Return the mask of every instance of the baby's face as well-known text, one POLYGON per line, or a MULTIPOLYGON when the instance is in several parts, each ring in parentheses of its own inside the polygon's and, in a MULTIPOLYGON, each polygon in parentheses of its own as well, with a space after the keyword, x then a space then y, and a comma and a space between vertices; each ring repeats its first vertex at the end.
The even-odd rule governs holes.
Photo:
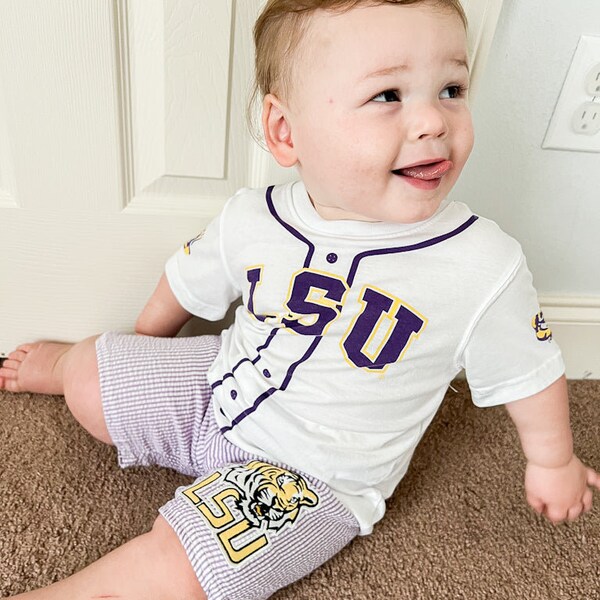
POLYGON ((428 5, 401 6, 389 4, 358 8, 339 14, 316 11, 301 56, 294 68, 293 90, 286 109, 297 165, 316 210, 325 219, 348 219, 411 223, 421 221, 433 215, 456 181, 470 153, 473 143, 472 125, 466 95, 469 79, 465 30, 459 16, 452 12, 433 9, 428 5))

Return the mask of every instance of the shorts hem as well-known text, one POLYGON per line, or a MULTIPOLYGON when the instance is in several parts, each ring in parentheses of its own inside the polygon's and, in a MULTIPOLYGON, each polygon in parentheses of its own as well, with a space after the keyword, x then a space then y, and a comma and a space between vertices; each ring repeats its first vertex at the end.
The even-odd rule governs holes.
POLYGON ((110 396, 106 388, 107 385, 106 378, 102 376, 106 368, 110 366, 110 351, 111 339, 120 334, 117 332, 106 332, 97 338, 96 343, 96 351, 100 381, 100 388, 102 407, 106 426, 111 440, 117 452, 117 459, 119 467, 123 469, 138 466, 147 466, 152 463, 144 460, 138 453, 134 452, 127 441, 122 439, 115 427, 118 420, 113 414, 113 404, 107 400, 110 396))

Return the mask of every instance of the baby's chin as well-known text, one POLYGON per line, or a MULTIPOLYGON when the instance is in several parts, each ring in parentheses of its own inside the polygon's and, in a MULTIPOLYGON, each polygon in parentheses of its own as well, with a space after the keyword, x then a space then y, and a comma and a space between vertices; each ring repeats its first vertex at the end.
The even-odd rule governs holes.
POLYGON ((423 201, 414 207, 406 207, 403 211, 391 210, 387 218, 381 219, 385 221, 400 224, 414 224, 426 221, 436 214, 442 203, 442 201, 435 200, 430 202, 423 201))
POLYGON ((324 220, 341 220, 358 221, 368 223, 391 223, 408 225, 428 220, 437 212, 443 200, 437 197, 428 199, 422 198, 417 200, 409 198, 398 200, 398 195, 391 194, 387 196, 387 200, 369 210, 364 212, 348 207, 318 202, 309 193, 309 198, 317 214, 324 220))

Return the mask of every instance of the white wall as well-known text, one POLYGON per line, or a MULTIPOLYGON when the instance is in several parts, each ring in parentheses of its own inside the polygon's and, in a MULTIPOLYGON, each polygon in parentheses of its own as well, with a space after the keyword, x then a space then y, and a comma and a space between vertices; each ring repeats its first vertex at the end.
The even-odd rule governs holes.
POLYGON ((596 0, 505 0, 495 38, 473 107, 476 141, 474 152, 452 197, 463 200, 475 211, 494 220, 523 244, 540 296, 570 296, 600 298, 600 154, 540 149, 545 133, 579 38, 581 34, 600 35, 600 2, 596 0))
POLYGON ((541 145, 581 34, 600 35, 600 2, 596 0, 505 0, 485 71, 478 85, 473 107, 476 142, 473 154, 452 194, 453 199, 465 201, 473 210, 498 222, 502 228, 520 241, 527 256, 544 312, 562 349, 569 378, 600 378, 600 154, 542 149, 541 145))

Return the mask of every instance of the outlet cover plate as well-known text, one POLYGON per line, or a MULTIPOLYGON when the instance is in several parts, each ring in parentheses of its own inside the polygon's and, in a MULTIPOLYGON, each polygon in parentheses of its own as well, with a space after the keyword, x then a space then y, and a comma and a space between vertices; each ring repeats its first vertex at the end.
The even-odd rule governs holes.
POLYGON ((600 133, 589 135, 575 132, 573 125, 573 118, 580 106, 586 102, 595 102, 600 104, 600 96, 590 96, 586 90, 586 81, 591 69, 600 62, 600 36, 582 35, 580 39, 542 145, 543 149, 557 149, 590 152, 600 152, 600 133))

